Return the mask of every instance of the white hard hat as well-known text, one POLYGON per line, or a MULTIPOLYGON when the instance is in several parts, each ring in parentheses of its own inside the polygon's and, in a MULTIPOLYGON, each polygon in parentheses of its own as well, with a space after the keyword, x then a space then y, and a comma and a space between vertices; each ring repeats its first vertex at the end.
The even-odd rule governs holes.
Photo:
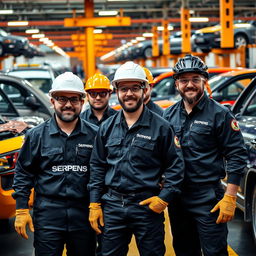
POLYGON ((148 83, 148 81, 146 77, 146 73, 145 72, 141 66, 131 61, 129 61, 125 63, 118 68, 115 73, 114 78, 111 83, 116 89, 118 82, 125 81, 138 81, 143 82, 146 86, 148 83))
POLYGON ((58 92, 63 92, 78 93, 82 95, 84 98, 85 94, 84 85, 81 79, 76 75, 71 72, 66 72, 56 77, 52 84, 52 88, 49 92, 49 94, 51 97, 53 93, 58 92))

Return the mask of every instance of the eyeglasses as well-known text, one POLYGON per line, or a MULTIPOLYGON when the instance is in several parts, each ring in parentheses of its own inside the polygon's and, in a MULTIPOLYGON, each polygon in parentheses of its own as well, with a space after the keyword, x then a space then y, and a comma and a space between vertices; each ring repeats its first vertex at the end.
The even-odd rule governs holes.
POLYGON ((122 93, 126 93, 130 90, 132 93, 136 93, 140 91, 142 88, 141 86, 132 86, 134 87, 129 88, 131 87, 124 87, 118 88, 118 92, 119 91, 122 93))
POLYGON ((96 92, 92 91, 87 91, 87 92, 92 98, 96 98, 98 95, 102 98, 105 98, 109 92, 107 91, 96 92))
POLYGON ((190 78, 192 79, 182 78, 177 80, 179 81, 181 85, 185 85, 184 86, 188 84, 190 80, 192 82, 192 84, 197 85, 198 85, 202 82, 200 81, 205 81, 204 79, 200 77, 195 77, 197 78, 190 78))
POLYGON ((77 97, 75 96, 71 97, 61 96, 54 96, 53 99, 54 97, 55 101, 56 99, 59 104, 64 105, 69 101, 70 101, 70 103, 74 105, 78 104, 81 101, 81 97, 77 97))

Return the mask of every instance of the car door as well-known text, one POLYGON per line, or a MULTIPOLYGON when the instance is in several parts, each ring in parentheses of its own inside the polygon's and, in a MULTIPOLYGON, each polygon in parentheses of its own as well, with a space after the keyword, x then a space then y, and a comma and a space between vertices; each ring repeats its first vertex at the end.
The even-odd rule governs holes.
POLYGON ((7 117, 18 117, 19 115, 18 111, 17 110, 11 101, 9 100, 7 95, 0 89, 0 116, 7 117))

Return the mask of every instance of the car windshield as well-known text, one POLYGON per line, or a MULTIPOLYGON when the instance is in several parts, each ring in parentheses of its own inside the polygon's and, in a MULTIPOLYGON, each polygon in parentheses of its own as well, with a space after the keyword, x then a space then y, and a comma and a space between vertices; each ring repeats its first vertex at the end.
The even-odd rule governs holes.
POLYGON ((229 79, 229 77, 222 76, 218 75, 217 75, 213 77, 208 81, 210 82, 208 82, 212 90, 214 90, 217 86, 218 88, 219 84, 223 84, 225 81, 229 79))

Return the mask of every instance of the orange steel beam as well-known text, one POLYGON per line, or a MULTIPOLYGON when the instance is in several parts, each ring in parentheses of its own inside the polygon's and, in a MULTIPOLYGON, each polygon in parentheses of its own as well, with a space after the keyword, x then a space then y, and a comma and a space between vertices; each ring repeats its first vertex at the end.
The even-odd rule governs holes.
POLYGON ((191 51, 191 40, 190 42, 191 34, 191 24, 189 20, 190 15, 189 13, 189 9, 183 8, 181 8, 181 22, 182 40, 182 53, 190 53, 191 51))
POLYGON ((159 56, 159 48, 158 39, 158 35, 157 26, 153 26, 152 29, 153 36, 152 39, 152 56, 156 57, 159 56))
POLYGON ((131 18, 129 17, 101 17, 89 18, 80 17, 76 18, 65 18, 64 21, 64 26, 67 27, 75 27, 73 26, 82 27, 89 27, 102 26, 104 23, 104 26, 130 26, 131 24, 131 18))
POLYGON ((221 48, 233 48, 234 46, 234 40, 233 21, 233 0, 220 0, 220 8, 221 28, 221 48))
MULTIPOLYGON (((104 40, 107 39, 112 39, 113 37, 113 35, 111 34, 94 34, 94 38, 95 40, 98 39, 104 40)), ((74 40, 85 40, 86 38, 84 34, 73 34, 72 36, 71 34, 71 39, 74 40)))
POLYGON ((163 55, 168 56, 170 53, 170 43, 169 39, 170 33, 168 29, 169 22, 167 20, 163 20, 162 23, 163 28, 164 28, 162 32, 162 41, 163 39, 162 51, 163 55))

